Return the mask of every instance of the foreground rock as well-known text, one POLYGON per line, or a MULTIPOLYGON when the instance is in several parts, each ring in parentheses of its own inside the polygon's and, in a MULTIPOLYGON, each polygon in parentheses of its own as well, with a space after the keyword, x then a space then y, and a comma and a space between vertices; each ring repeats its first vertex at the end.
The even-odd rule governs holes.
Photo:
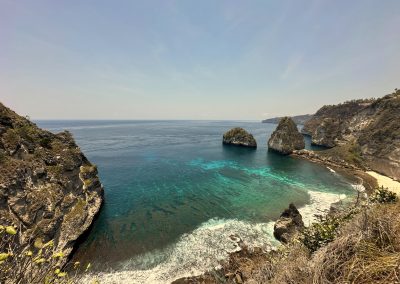
POLYGON ((69 132, 54 134, 39 128, 27 119, 18 115, 0 103, 0 225, 17 225, 22 233, 21 237, 23 246, 33 241, 37 246, 53 239, 56 251, 63 251, 65 256, 70 253, 76 240, 88 229, 101 206, 103 198, 103 189, 97 175, 97 170, 82 153, 69 132))
POLYGON ((279 219, 275 222, 274 229, 274 235, 276 239, 284 243, 288 243, 299 231, 304 228, 304 224, 300 213, 297 209, 294 204, 291 203, 288 208, 284 210, 279 219))
POLYGON ((256 140, 254 139, 253 135, 249 133, 245 130, 243 128, 237 127, 230 130, 223 135, 223 144, 240 146, 247 147, 256 148, 257 146, 256 140))
POLYGON ((303 136, 298 130, 296 125, 291 118, 287 117, 283 117, 280 121, 276 129, 272 134, 268 142, 268 148, 276 151, 282 154, 286 155, 291 153, 296 150, 304 149, 305 145, 303 136))

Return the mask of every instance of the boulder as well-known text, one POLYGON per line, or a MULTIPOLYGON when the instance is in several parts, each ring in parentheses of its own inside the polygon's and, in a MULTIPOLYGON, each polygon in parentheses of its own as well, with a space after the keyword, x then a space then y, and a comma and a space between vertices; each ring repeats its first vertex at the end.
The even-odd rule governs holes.
POLYGON ((297 233, 300 230, 304 228, 304 224, 300 213, 293 203, 291 203, 288 208, 284 210, 279 219, 275 222, 274 229, 274 235, 276 239, 284 243, 288 243, 297 233))
POLYGON ((290 117, 283 117, 280 121, 276 129, 272 134, 268 142, 268 148, 278 152, 285 155, 290 154, 295 150, 299 150, 304 149, 305 145, 304 139, 302 135, 298 130, 296 125, 290 117))
POLYGON ((256 140, 254 139, 253 135, 249 133, 245 130, 243 128, 237 127, 230 130, 223 135, 223 144, 224 144, 247 147, 256 148, 257 146, 256 140))

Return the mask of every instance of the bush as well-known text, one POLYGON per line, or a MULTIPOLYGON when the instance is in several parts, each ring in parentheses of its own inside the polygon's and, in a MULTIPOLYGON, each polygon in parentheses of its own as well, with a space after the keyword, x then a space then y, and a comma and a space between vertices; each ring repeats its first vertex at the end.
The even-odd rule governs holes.
POLYGON ((302 242, 311 252, 315 252, 317 250, 321 247, 333 241, 336 236, 337 230, 341 222, 340 218, 332 217, 322 217, 319 223, 314 223, 308 228, 304 229, 303 234, 302 242))
POLYGON ((51 144, 52 140, 51 138, 46 136, 47 137, 42 137, 39 141, 40 146, 44 147, 45 148, 49 148, 47 149, 51 148, 51 144))
POLYGON ((387 189, 382 186, 383 187, 378 188, 370 198, 370 201, 373 203, 393 203, 397 202, 398 198, 397 199, 397 194, 387 189))
POLYGON ((19 233, 15 226, 6 226, 0 225, 0 283, 62 283, 81 283, 78 271, 86 271, 90 268, 90 263, 82 268, 79 262, 63 264, 66 262, 66 257, 62 251, 56 251, 54 247, 54 242, 51 240, 43 244, 42 239, 38 238, 30 245, 26 246, 22 246, 19 237, 19 233))

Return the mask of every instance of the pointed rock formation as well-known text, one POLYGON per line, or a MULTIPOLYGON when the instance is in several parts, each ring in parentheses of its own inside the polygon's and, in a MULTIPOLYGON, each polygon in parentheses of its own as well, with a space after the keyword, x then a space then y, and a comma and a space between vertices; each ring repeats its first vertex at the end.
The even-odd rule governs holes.
POLYGON ((305 145, 304 139, 302 135, 298 130, 296 125, 290 117, 285 117, 280 120, 279 124, 276 129, 272 134, 268 142, 268 148, 276 151, 280 153, 285 155, 290 154, 295 150, 299 150, 304 149, 305 145))
POLYGON ((239 146, 256 148, 257 146, 256 140, 254 139, 253 135, 249 133, 245 130, 243 128, 237 127, 230 130, 223 135, 223 144, 226 144, 239 146))
POLYGON ((274 226, 274 235, 276 239, 284 243, 288 243, 296 234, 300 230, 304 228, 304 224, 300 213, 293 203, 289 204, 289 208, 284 210, 280 217, 276 222, 274 226))

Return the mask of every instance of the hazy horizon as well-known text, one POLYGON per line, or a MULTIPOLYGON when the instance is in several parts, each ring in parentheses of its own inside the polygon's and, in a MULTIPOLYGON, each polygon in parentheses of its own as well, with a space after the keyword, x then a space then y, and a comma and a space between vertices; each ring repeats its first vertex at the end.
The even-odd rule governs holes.
POLYGON ((384 96, 399 87, 400 61, 400 1, 394 0, 376 1, 372 0, 338 1, 319 0, 247 1, 64 1, 19 1, 5 0, 0 3, 0 101, 21 115, 28 115, 35 120, 245 120, 257 121, 277 116, 311 114, 326 104, 334 104, 353 99, 384 96))

